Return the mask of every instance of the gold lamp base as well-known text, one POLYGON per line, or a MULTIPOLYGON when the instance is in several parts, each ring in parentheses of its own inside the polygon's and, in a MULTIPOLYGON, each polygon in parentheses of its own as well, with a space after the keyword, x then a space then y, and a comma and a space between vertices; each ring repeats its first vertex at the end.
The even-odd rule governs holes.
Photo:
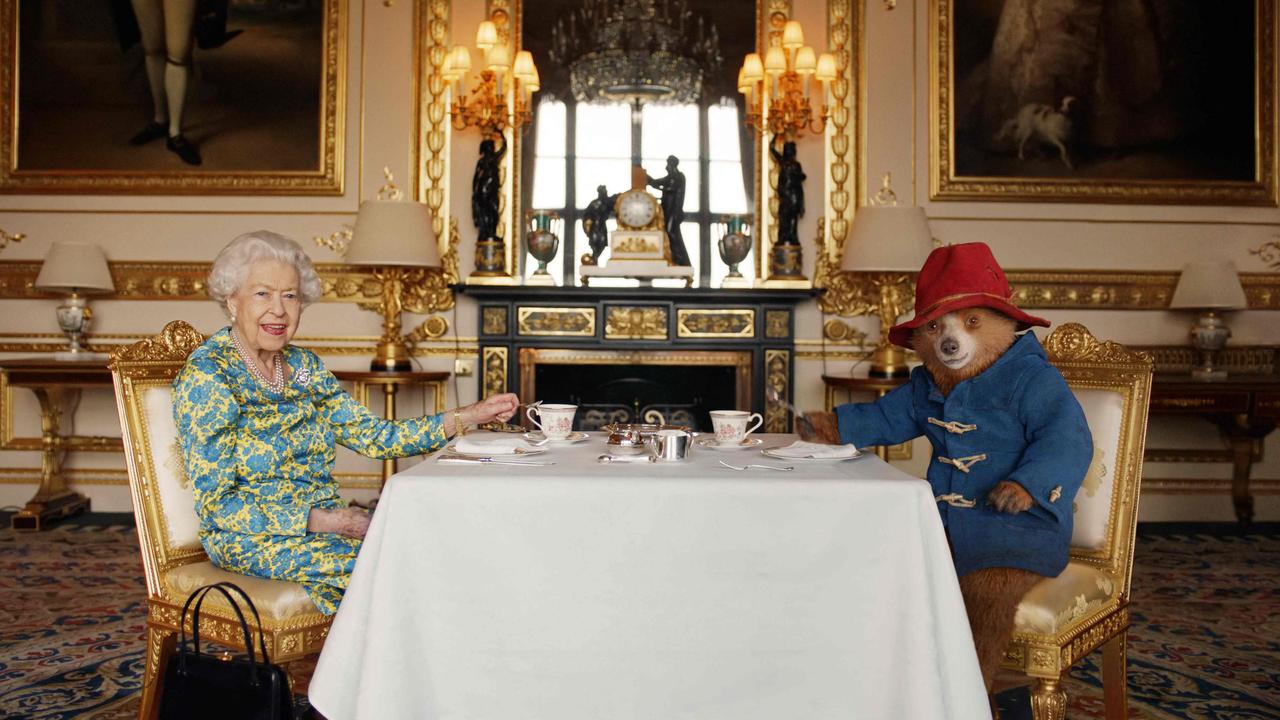
POLYGON ((384 338, 376 347, 375 355, 370 366, 372 371, 387 372, 393 372, 413 370, 412 362, 406 344, 400 339, 389 340, 384 338))
POLYGON ((880 343, 873 352, 871 359, 871 363, 868 373, 871 378, 894 378, 907 377, 910 372, 905 351, 898 347, 889 343, 886 337, 882 337, 880 343))

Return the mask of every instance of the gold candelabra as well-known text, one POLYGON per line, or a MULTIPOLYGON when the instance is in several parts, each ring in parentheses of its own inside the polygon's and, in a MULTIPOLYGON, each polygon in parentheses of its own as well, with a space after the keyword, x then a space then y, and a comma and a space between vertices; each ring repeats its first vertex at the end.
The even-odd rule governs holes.
POLYGON ((473 80, 469 93, 467 77, 472 70, 472 52, 463 45, 455 46, 446 59, 442 76, 452 85, 453 93, 450 111, 454 127, 460 130, 470 127, 479 128, 484 135, 501 135, 507 128, 524 128, 532 118, 531 95, 540 89, 540 77, 530 52, 526 50, 517 51, 513 63, 509 46, 500 39, 496 25, 491 20, 480 22, 475 43, 482 58, 478 79, 473 80))
POLYGON ((769 46, 763 57, 758 53, 748 53, 738 73, 738 89, 745 97, 746 113, 743 121, 757 133, 792 139, 806 132, 819 133, 823 131, 829 114, 828 102, 830 83, 836 79, 835 57, 829 53, 816 54, 812 47, 805 45, 802 27, 798 21, 790 20, 785 23, 780 45, 769 46), (820 83, 820 109, 814 113, 813 79, 820 83))

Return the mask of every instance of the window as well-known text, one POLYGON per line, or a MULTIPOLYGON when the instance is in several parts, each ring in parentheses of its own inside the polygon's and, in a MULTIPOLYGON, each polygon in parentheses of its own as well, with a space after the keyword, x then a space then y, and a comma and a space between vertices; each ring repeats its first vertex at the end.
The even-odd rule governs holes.
MULTIPOLYGON (((597 187, 604 184, 611 196, 631 188, 631 167, 639 163, 652 178, 665 176, 667 156, 676 156, 686 181, 682 234, 695 274, 695 285, 715 286, 729 271, 715 250, 713 232, 723 214, 749 212, 739 141, 740 123, 737 105, 646 105, 637 112, 626 104, 583 104, 546 98, 538 104, 531 199, 534 209, 555 209, 564 219, 559 267, 552 272, 559 279, 565 276, 578 283, 582 255, 591 252, 581 227, 581 212, 597 195, 597 187)), ((526 274, 532 273, 537 264, 525 256, 526 274)), ((634 285, 636 281, 621 281, 621 285, 634 285)), ((605 286, 604 278, 592 282, 605 286)), ((751 267, 749 258, 741 267, 751 267)), ((601 257, 607 261, 608 249, 601 257)))

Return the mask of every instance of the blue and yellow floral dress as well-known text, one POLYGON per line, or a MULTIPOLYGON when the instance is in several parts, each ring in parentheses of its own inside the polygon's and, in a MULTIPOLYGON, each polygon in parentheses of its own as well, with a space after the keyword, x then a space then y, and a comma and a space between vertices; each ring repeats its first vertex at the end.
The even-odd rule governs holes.
POLYGON ((310 509, 343 507, 332 472, 335 459, 335 441, 366 456, 385 459, 418 455, 441 447, 447 441, 440 415, 393 421, 379 418, 348 395, 313 352, 289 345, 283 352, 291 377, 279 395, 255 378, 232 344, 229 327, 222 329, 195 350, 174 382, 174 412, 188 476, 193 483, 202 544, 214 565, 239 573, 302 583, 321 612, 336 613, 362 541, 337 534, 307 532, 310 509))

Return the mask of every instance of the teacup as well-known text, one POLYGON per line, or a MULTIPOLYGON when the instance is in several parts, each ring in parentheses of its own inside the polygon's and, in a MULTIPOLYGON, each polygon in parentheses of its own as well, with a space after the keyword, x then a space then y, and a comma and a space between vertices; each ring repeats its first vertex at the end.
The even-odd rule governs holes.
POLYGON ((717 410, 710 413, 717 443, 723 445, 740 444, 746 440, 747 436, 759 428, 763 422, 763 417, 758 413, 749 413, 745 411, 731 410, 717 410))
POLYGON ((572 428, 577 406, 569 404, 538 404, 528 408, 526 414, 528 418, 543 434, 547 438, 553 440, 565 440, 572 434, 572 428), (533 416, 537 412, 538 420, 533 416))

